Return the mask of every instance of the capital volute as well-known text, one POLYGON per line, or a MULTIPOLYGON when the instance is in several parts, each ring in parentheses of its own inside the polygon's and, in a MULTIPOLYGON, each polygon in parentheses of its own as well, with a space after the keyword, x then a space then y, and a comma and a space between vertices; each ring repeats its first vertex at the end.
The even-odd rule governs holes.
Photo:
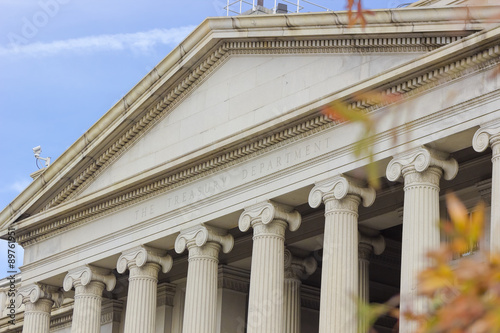
POLYGON ((285 249, 284 256, 284 263, 285 273, 290 271, 294 278, 301 279, 305 279, 316 271, 317 267, 317 261, 311 256, 304 258, 300 258, 296 257, 291 253, 289 249, 285 249))
POLYGON ((363 206, 368 207, 372 205, 376 196, 375 190, 370 187, 363 187, 353 178, 341 174, 336 176, 316 183, 309 195, 308 201, 310 206, 313 208, 319 207, 326 195, 332 195, 334 199, 340 200, 344 198, 348 195, 355 195, 361 198, 363 206))
POLYGON ((38 283, 34 283, 26 286, 23 286, 18 290, 16 298, 16 302, 17 308, 28 302, 35 303, 40 299, 44 299, 52 301, 56 306, 56 307, 60 307, 64 299, 62 292, 60 292, 58 287, 56 287, 38 283))
POLYGON ((76 269, 70 270, 64 279, 63 284, 63 288, 66 292, 78 285, 86 286, 93 282, 102 282, 105 286, 107 291, 112 291, 116 284, 116 278, 108 269, 104 269, 99 267, 89 265, 85 265, 76 269))
POLYGON ((270 200, 262 202, 246 208, 245 209, 239 219, 239 227, 241 231, 246 232, 254 223, 260 222, 265 225, 269 224, 273 221, 278 220, 287 223, 290 230, 295 231, 300 227, 301 221, 301 215, 292 207, 274 202, 270 200))
POLYGON ((205 225, 199 225, 180 232, 175 242, 175 249, 178 254, 182 253, 186 248, 189 249, 194 246, 201 247, 210 242, 214 242, 220 244, 224 253, 227 253, 231 251, 234 245, 234 239, 232 235, 228 234, 226 230, 205 225))
POLYGON ((437 167, 443 170, 444 177, 446 180, 450 180, 454 178, 458 172, 458 162, 454 159, 449 157, 448 153, 444 153, 422 146, 404 153, 395 156, 387 166, 386 173, 388 180, 395 181, 404 175, 404 169, 414 168, 418 172, 424 172, 430 167, 437 167))
POLYGON ((491 141, 495 140, 495 142, 500 142, 500 119, 495 121, 491 122, 481 125, 474 135, 472 142, 474 150, 478 152, 484 152, 488 146, 494 143, 491 141))
POLYGON ((370 246, 373 251, 374 254, 379 255, 383 253, 385 249, 386 246, 385 239, 382 235, 379 235, 374 237, 370 237, 365 235, 361 233, 358 233, 358 242, 360 246, 365 245, 370 246))
POLYGON ((122 274, 128 269, 133 266, 142 267, 148 263, 155 263, 159 265, 163 273, 167 273, 171 268, 173 264, 173 260, 171 256, 167 254, 165 250, 162 250, 143 245, 138 246, 123 252, 119 258, 117 264, 117 269, 118 273, 122 274))

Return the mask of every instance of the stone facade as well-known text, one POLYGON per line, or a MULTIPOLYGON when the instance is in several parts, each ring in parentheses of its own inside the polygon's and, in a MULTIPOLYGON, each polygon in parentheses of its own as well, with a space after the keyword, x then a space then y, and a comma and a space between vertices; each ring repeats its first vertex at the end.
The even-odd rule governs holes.
MULTIPOLYGON (((357 332, 355 297, 379 303, 401 292, 402 307, 423 311, 427 305, 416 293, 416 273, 429 264, 423 255, 442 241, 436 222, 443 214, 443 192, 453 189, 470 208, 481 198, 489 202, 491 217, 481 248, 500 249, 500 80, 497 72, 500 61, 499 5, 434 7, 439 1, 425 0, 403 10, 379 10, 369 17, 366 27, 346 27, 346 12, 224 17, 207 19, 29 186, 19 197, 0 213, 0 235, 5 238, 10 227, 25 250, 21 281, 17 281, 16 324, 9 323, 9 283, 0 284, 0 302, 4 307, 0 321, 0 332, 167 332, 172 333, 295 332, 357 332), (381 186, 376 190, 366 184, 367 156, 356 157, 357 143, 365 129, 354 123, 331 120, 319 112, 331 102, 343 102, 348 106, 374 115, 371 144, 381 186), (374 91, 399 98, 374 99, 365 93, 374 91)), ((392 320, 383 317, 376 325, 379 332, 391 332, 392 320)), ((414 332, 412 323, 401 321, 401 332, 414 332)))

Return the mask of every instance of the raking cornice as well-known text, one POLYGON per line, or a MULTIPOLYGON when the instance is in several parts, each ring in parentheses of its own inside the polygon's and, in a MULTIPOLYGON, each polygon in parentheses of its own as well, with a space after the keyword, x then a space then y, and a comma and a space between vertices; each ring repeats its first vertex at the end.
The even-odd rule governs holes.
MULTIPOLYGON (((44 213, 48 213, 67 198, 83 183, 110 160, 135 137, 154 122, 163 111, 178 102, 194 82, 203 78, 204 73, 224 57, 227 52, 248 52, 249 48, 256 47, 256 53, 263 52, 287 53, 318 52, 352 52, 356 49, 360 52, 395 51, 400 52, 405 50, 410 52, 428 50, 453 41, 455 37, 445 36, 428 38, 415 42, 415 38, 372 38, 347 40, 325 39, 318 40, 274 41, 275 45, 254 44, 237 42, 240 48, 235 47, 234 42, 226 42, 217 47, 212 44, 216 41, 207 42, 208 35, 219 33, 225 29, 233 31, 233 24, 230 28, 226 24, 228 20, 223 18, 207 19, 177 48, 128 94, 124 97, 123 102, 116 105, 97 123, 19 196, 11 205, 0 213, 0 221, 2 228, 19 217, 51 188, 64 179, 63 175, 69 172, 86 159, 93 159, 82 173, 71 177, 72 181, 49 202, 44 213), (155 94, 152 87, 158 88, 160 83, 173 76, 174 66, 179 70, 180 61, 189 52, 198 47, 201 42, 215 50, 207 57, 196 65, 194 70, 183 77, 175 87, 167 92, 151 107, 137 111, 139 107, 155 94), (98 158, 84 153, 96 148, 99 142, 107 141, 102 136, 120 126, 122 134, 115 142, 106 143, 108 147, 98 158), (143 113, 128 129, 123 129, 123 123, 131 123, 123 119, 132 111, 143 113)), ((220 165, 237 158, 232 150, 213 159, 161 180, 125 195, 130 200, 153 191, 151 185, 157 184, 166 186, 170 185, 169 180, 179 181, 207 170, 220 165)), ((281 27, 304 24, 301 20, 314 18, 319 20, 314 24, 327 27, 332 24, 332 15, 299 15, 291 17, 280 15, 263 19, 259 18, 255 28, 277 27, 284 23, 281 27), (284 17, 288 20, 282 21, 284 17)), ((408 23, 423 22, 423 13, 420 9, 411 15, 398 13, 389 19, 387 15, 390 11, 381 11, 376 14, 380 20, 371 21, 363 34, 369 34, 370 25, 379 26, 385 17, 388 24, 397 19, 407 18, 408 23)), ((319 117, 284 131, 286 138, 326 123, 326 119, 319 117)), ((236 152, 243 151, 242 156, 276 142, 277 132, 269 137, 253 143, 246 150, 239 146, 236 152)), ((87 210, 95 214, 103 209, 108 209, 123 201, 114 198, 115 204, 102 203, 87 210)), ((454 11, 438 11, 442 19, 449 18, 452 13, 458 14, 462 9, 454 11)), ((476 10, 477 17, 486 17, 487 7, 476 10)), ((344 14, 335 13, 336 23, 340 25, 344 14)), ((235 21, 245 23, 250 19, 241 17, 235 21)), ((85 212, 79 212, 79 217, 87 216, 85 212)), ((243 29, 252 29, 249 25, 243 29)), ((354 35, 356 30, 351 30, 354 35)), ((453 27, 447 30, 457 29, 453 27)), ((52 214, 41 214, 47 216, 52 214)))
MULTIPOLYGON (((184 170, 176 174, 162 179, 115 197, 110 198, 106 201, 61 219, 56 220, 35 229, 19 235, 18 239, 23 245, 27 245, 50 236, 55 233, 61 232, 60 228, 75 227, 107 212, 112 211, 158 194, 182 184, 192 181, 209 174, 214 170, 230 166, 265 150, 272 149, 279 147, 281 143, 309 135, 336 125, 321 115, 253 142, 234 151, 221 155, 201 164, 184 170)), ((443 84, 456 78, 461 72, 470 73, 481 70, 487 66, 491 66, 497 63, 500 50, 498 46, 493 46, 468 57, 450 63, 462 64, 459 71, 449 64, 429 71, 411 79, 410 81, 416 80, 421 83, 410 90, 403 90, 401 83, 389 88, 384 92, 387 94, 395 92, 403 94, 410 94, 414 89, 420 92, 433 87, 437 84, 443 84), (432 73, 439 72, 439 81, 435 79, 432 73)), ((371 104, 367 103, 353 103, 351 107, 361 109, 371 104)), ((381 103, 370 107, 372 109, 383 106, 381 103)))

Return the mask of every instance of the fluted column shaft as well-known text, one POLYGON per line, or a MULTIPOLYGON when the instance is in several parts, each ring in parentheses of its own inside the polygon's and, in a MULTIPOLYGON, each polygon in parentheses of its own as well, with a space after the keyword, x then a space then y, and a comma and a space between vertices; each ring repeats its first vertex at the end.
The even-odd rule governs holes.
MULTIPOLYGON (((358 289, 360 301, 367 303, 369 302, 369 283, 370 279, 369 272, 370 257, 372 253, 379 255, 383 253, 385 249, 386 244, 385 239, 382 235, 372 236, 367 236, 361 233, 359 234, 358 257, 359 283, 358 289)), ((363 327, 367 327, 364 324, 363 327)))
POLYGON ((227 234, 226 230, 203 225, 199 225, 181 232, 177 238, 175 244, 175 249, 177 253, 181 253, 187 248, 189 252, 185 302, 183 326, 182 333, 196 333, 200 332, 215 333, 217 326, 217 306, 218 284, 218 258, 221 248, 224 253, 228 253, 232 248, 234 244, 234 240, 232 236, 227 234))
MULTIPOLYGON (((369 271, 370 257, 372 253, 379 255, 385 250, 385 240, 383 236, 379 235, 372 237, 367 236, 359 232, 358 259, 358 269, 359 273, 358 286, 358 297, 361 302, 368 304, 370 300, 369 287, 370 278, 369 271)), ((366 317, 360 317, 358 322, 359 326, 359 332, 364 333, 369 332, 369 324, 366 317)))
POLYGON ((186 293, 184 315, 183 333, 195 333, 197 332, 216 333, 216 319, 218 283, 218 257, 221 245, 213 242, 209 242, 201 247, 194 246, 189 249, 189 262, 186 289, 186 293))
POLYGON ((88 265, 86 265, 70 271, 66 276, 63 283, 63 287, 65 291, 70 291, 74 286, 75 290, 73 316, 71 330, 72 333, 99 333, 101 328, 101 313, 102 293, 105 287, 109 291, 113 290, 116 284, 116 278, 108 270, 88 265))
MULTIPOLYGON (((440 233, 438 224, 439 218, 439 182, 442 172, 439 168, 430 167, 426 172, 416 172, 413 167, 406 170, 403 174, 405 184, 403 222, 401 278, 401 309, 405 311, 410 310, 416 313, 424 313, 428 307, 427 301, 422 297, 418 295, 418 273, 431 265, 433 261, 427 257, 427 252, 440 248, 440 233)), ((401 328, 405 332, 415 332, 418 326, 416 321, 403 321, 401 328)))
POLYGON ((48 333, 50 329, 50 314, 53 303, 53 300, 44 299, 40 299, 34 303, 29 302, 25 304, 24 318, 23 329, 23 333, 48 333))
POLYGON ((490 252, 500 252, 500 119, 492 122, 481 125, 481 127, 475 134, 473 138, 473 148, 479 152, 485 151, 489 144, 492 150, 492 177, 491 202, 490 241, 490 252))
POLYGON ((127 307, 125 321, 124 332, 155 332, 155 317, 156 311, 158 274, 161 267, 155 263, 148 263, 141 267, 132 264, 129 268, 129 283, 127 299, 127 307))
POLYGON ((285 249, 285 264, 284 287, 284 310, 283 314, 284 318, 284 333, 301 333, 301 290, 302 280, 305 279, 317 269, 317 261, 312 257, 310 257, 303 259, 295 257, 288 249, 285 249))
POLYGON ((492 150, 492 180, 491 203, 491 217, 490 246, 490 250, 493 252, 500 253, 500 135, 496 135, 490 139, 492 150))
POLYGON ((171 257, 163 250, 158 249, 145 246, 139 246, 123 252, 118 261, 116 270, 120 273, 124 273, 128 268, 129 272, 129 281, 127 303, 125 318, 124 333, 131 333, 140 332, 143 333, 155 333, 158 274, 161 268, 166 273, 171 269, 173 262, 171 257))
POLYGON ((301 215, 290 207, 270 201, 266 201, 247 208, 240 217, 239 224, 240 230, 245 231, 253 227, 253 242, 248 313, 247 328, 247 333, 259 333, 264 332, 283 333, 284 326, 283 317, 284 267, 284 250, 285 231, 288 226, 292 232, 299 228, 301 221, 301 215))
POLYGON ((369 261, 370 255, 372 251, 372 246, 365 243, 359 243, 358 250, 358 264, 359 282, 358 289, 359 297, 360 301, 367 303, 369 302, 369 261))
POLYGON ((16 302, 18 306, 25 304, 23 329, 23 333, 48 333, 50 329, 50 315, 52 307, 54 304, 58 307, 60 306, 63 300, 62 294, 58 290, 59 288, 42 284, 35 283, 35 284, 24 286, 20 288, 16 297, 16 302))
POLYGON ((458 163, 446 154, 424 147, 420 147, 394 158, 387 167, 387 178, 393 182, 402 176, 404 180, 404 198, 403 221, 401 279, 400 293, 401 297, 401 304, 400 331, 411 333, 417 330, 418 322, 405 319, 404 313, 410 311, 417 314, 425 313, 428 307, 427 301, 422 297, 418 295, 418 273, 431 265, 432 261, 426 256, 429 251, 438 249, 440 245, 439 216, 439 184, 441 176, 448 180, 453 179, 458 171, 458 163))
POLYGON ((328 195, 324 197, 325 209, 325 223, 323 253, 322 280, 320 302, 320 333, 339 332, 356 332, 357 326, 357 312, 355 300, 358 294, 358 209, 360 201, 359 196, 349 195, 340 200, 328 195))
POLYGON ((102 293, 105 287, 104 283, 97 281, 92 281, 87 285, 83 285, 80 283, 75 283, 75 291, 73 315, 71 333, 99 333, 101 328, 101 315, 102 293))
POLYGON ((297 277, 289 277, 285 278, 284 289, 284 332, 287 333, 301 333, 301 287, 302 281, 297 277))
POLYGON ((283 300, 284 278, 284 239, 286 227, 286 222, 276 220, 266 225, 259 222, 253 224, 254 235, 253 236, 253 245, 249 297, 248 322, 247 333, 273 332, 283 332, 283 300))
POLYGON ((364 206, 369 206, 375 201, 375 193, 374 189, 360 186, 356 180, 343 175, 339 175, 316 184, 309 196, 309 203, 313 208, 319 206, 323 200, 325 207, 325 221, 322 274, 320 301, 319 333, 342 332, 357 332, 357 310, 355 301, 358 294, 358 206, 362 201, 364 206))

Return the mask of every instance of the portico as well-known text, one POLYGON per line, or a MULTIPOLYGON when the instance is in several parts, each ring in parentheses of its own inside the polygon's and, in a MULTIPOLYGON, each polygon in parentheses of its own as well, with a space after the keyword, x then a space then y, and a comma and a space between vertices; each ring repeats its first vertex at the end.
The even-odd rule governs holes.
MULTIPOLYGON (((47 332, 69 332, 69 326, 59 325, 64 315, 73 332, 104 332, 104 322, 109 332, 284 332, 356 332, 355 296, 381 302, 400 292, 405 297, 402 303, 414 309, 426 309, 415 293, 417 272, 426 266, 424 252, 441 242, 436 222, 444 212, 440 207, 444 190, 452 189, 471 205, 482 196, 476 185, 492 179, 492 198, 497 191, 499 96, 497 81, 488 79, 498 66, 500 31, 488 18, 495 6, 469 9, 476 22, 469 30, 457 25, 455 18, 464 8, 422 8, 376 12, 364 29, 353 27, 347 38, 340 23, 333 23, 329 13, 234 18, 240 28, 233 28, 228 17, 207 19, 61 157, 45 170, 11 206, 0 213, 2 235, 13 226, 25 251, 18 323, 13 327, 0 321, 0 331, 47 332), (357 143, 364 129, 357 123, 331 121, 319 111, 334 100, 374 115, 372 154, 382 186, 376 190, 367 183, 368 156, 356 156, 357 143), (358 97, 368 90, 401 95, 397 102, 376 102, 358 97), (394 25, 390 16, 397 13, 402 23, 394 25), (485 153, 484 135, 494 150, 485 153)), ((381 333, 389 330, 390 319, 384 318, 377 325, 381 333)), ((342 22, 347 13, 336 13, 342 22)), ((498 225, 492 223, 492 238, 498 225)), ((496 212, 492 202, 492 221, 496 212)))

